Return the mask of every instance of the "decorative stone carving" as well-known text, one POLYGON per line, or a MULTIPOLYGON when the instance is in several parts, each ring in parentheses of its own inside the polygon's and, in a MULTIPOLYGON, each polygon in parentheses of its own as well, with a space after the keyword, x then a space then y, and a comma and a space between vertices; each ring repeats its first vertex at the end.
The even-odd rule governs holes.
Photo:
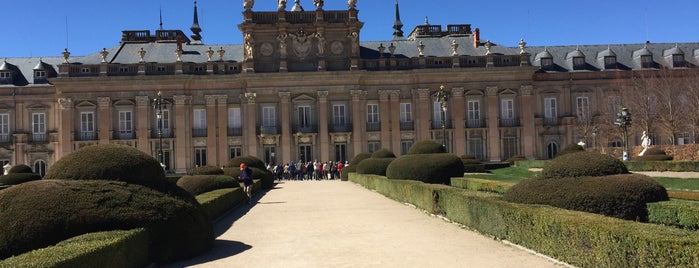
POLYGON ((111 98, 109 97, 98 97, 97 99, 99 108, 100 107, 107 107, 111 106, 111 98))
POLYGON ((453 88, 452 91, 452 96, 455 97, 463 97, 464 95, 464 89, 460 87, 458 88, 453 88))
POLYGON ((223 57, 224 57, 226 51, 221 47, 219 47, 221 48, 217 51, 219 56, 219 61, 223 61, 223 57))
POLYGON ((279 92, 279 96, 282 101, 283 102, 285 103, 290 101, 290 96, 291 96, 290 92, 279 92))
POLYGON ((522 38, 518 44, 520 49, 520 54, 526 54, 527 52, 526 53, 525 49, 527 42, 525 42, 522 38))
POLYGON ((204 98, 205 96, 206 105, 209 106, 214 106, 216 105, 216 101, 217 97, 216 95, 205 95, 204 98))
POLYGON ((284 11, 286 10, 286 6, 287 2, 286 0, 278 0, 278 11, 284 11))
POLYGON ((381 136, 380 133, 368 133, 367 138, 367 140, 374 141, 376 141, 381 140, 381 136))
POLYGON ((322 57, 324 54, 325 43, 326 43, 325 39, 322 33, 319 32, 315 34, 315 37, 318 41, 317 46, 318 52, 318 56, 322 57))
POLYGON ((102 60, 101 62, 104 63, 108 62, 106 60, 106 59, 109 53, 106 49, 107 48, 103 48, 103 49, 100 53, 102 60))
POLYGON ((272 136, 261 136, 263 146, 264 145, 275 145, 276 143, 276 135, 272 136))
POLYGON ((490 50, 493 45, 493 43, 488 40, 489 41, 486 41, 485 45, 486 51, 486 55, 491 55, 491 51, 490 50))
POLYGON ((362 90, 350 90, 350 95, 352 96, 352 100, 359 100, 366 95, 366 92, 362 90))
POLYGON ((175 105, 184 105, 188 103, 191 99, 191 96, 181 95, 177 95, 173 96, 173 98, 175 105))
POLYGON ((242 142, 241 137, 237 136, 233 137, 229 137, 228 140, 228 145, 242 145, 242 142))
POLYGON ((206 147, 206 139, 194 139, 193 141, 193 145, 196 147, 206 147))
POLYGON ((531 95, 533 88, 533 86, 531 85, 523 85, 521 86, 520 87, 520 94, 524 96, 528 96, 531 95))
POLYGON ((317 10, 322 10, 324 5, 324 1, 322 0, 314 0, 314 5, 315 5, 317 10))
POLYGON ((182 58, 183 50, 182 48, 177 48, 175 52, 176 57, 176 61, 178 62, 182 62, 182 58))
POLYGON ((244 97, 247 99, 248 104, 255 104, 256 97, 256 93, 245 93, 244 97))
POLYGON ((214 60, 212 59, 215 52, 214 51, 210 46, 209 49, 205 52, 207 52, 207 61, 211 62, 212 61, 214 60))
POLYGON ((244 4, 243 6, 246 11, 250 11, 253 8, 254 4, 254 0, 244 0, 244 4))
POLYGON ((310 37, 314 36, 314 34, 307 34, 302 28, 295 34, 289 34, 292 38, 292 42, 293 46, 292 48, 295 54, 299 59, 304 60, 309 54, 311 50, 311 44, 310 37))
POLYGON ((280 56, 284 59, 287 55, 287 46, 286 39, 288 38, 288 34, 284 32, 282 33, 281 33, 277 36, 277 40, 279 43, 280 56))
POLYGON ((66 47, 62 53, 64 59, 63 64, 68 64, 69 62, 69 58, 71 53, 69 52, 67 48, 66 47))
POLYGON ((385 48, 382 43, 381 43, 379 47, 378 48, 380 55, 379 53, 379 57, 383 57, 383 56, 385 49, 385 48))
POLYGON ((344 49, 344 44, 340 41, 333 41, 331 44, 331 53, 337 55, 343 53, 344 49))
POLYGON ((457 52, 459 45, 456 41, 457 40, 452 40, 451 49, 452 47, 452 56, 458 56, 458 52, 457 52))
POLYGON ((415 138, 415 134, 412 132, 401 132, 401 139, 404 140, 413 140, 415 138))
POLYGON ((357 0, 348 0, 348 9, 352 10, 356 9, 357 0))
POLYGON ((378 90, 379 100, 387 100, 389 99, 390 91, 391 90, 378 90))
POLYGON ((260 47, 260 54, 264 56, 271 56, 274 51, 274 49, 271 43, 267 42, 264 42, 260 47))
POLYGON ((136 104, 138 106, 149 106, 150 104, 150 100, 148 96, 135 96, 136 104))
POLYGON ((328 92, 329 91, 317 91, 318 96, 320 100, 327 100, 328 92))
POLYGON ((352 54, 355 55, 359 53, 359 34, 356 32, 351 32, 348 37, 351 41, 351 46, 352 54))
POLYGON ((496 86, 488 86, 490 87, 486 87, 486 93, 488 96, 492 96, 497 95, 498 89, 498 87, 496 86))
POLYGON ((245 57, 246 60, 252 60, 253 58, 254 44, 254 40, 251 34, 249 33, 245 33, 244 36, 245 57))
POLYGON ((389 49, 390 55, 391 53, 390 57, 394 57, 395 52, 396 48, 394 44, 392 43, 390 43, 389 49))
POLYGON ((142 63, 144 62, 144 58, 147 52, 145 51, 143 47, 142 46, 138 52, 139 58, 139 62, 142 63))
POLYGON ((424 56, 424 50, 425 46, 422 41, 420 41, 417 47, 418 48, 419 56, 422 57, 424 56))
POLYGON ((399 100, 400 98, 400 90, 389 90, 389 94, 391 99, 395 100, 399 100))
POLYGON ((69 109, 73 108, 73 103, 72 98, 58 98, 58 104, 59 104, 61 109, 69 109))
POLYGON ((429 98, 431 96, 430 89, 418 89, 418 94, 419 98, 429 98))

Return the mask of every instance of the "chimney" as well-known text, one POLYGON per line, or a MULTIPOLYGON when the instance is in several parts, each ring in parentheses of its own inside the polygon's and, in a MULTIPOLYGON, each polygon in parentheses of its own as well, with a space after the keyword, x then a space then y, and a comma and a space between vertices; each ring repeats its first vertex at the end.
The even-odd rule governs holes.
POLYGON ((473 31, 473 36, 474 46, 475 48, 479 47, 480 41, 480 32, 479 28, 475 28, 474 33, 473 31))

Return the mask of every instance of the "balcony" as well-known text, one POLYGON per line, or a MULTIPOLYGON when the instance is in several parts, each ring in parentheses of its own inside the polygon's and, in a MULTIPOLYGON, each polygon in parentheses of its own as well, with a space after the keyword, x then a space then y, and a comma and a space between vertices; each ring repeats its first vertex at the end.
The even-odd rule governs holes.
POLYGON ((544 120, 544 125, 549 126, 554 126, 559 124, 558 119, 557 117, 545 117, 544 120))
POLYGON ((32 135, 32 139, 31 141, 35 143, 41 143, 48 142, 48 135, 45 133, 33 133, 32 135))
POLYGON ((381 130, 381 126, 380 122, 367 122, 366 125, 366 131, 379 131, 381 130))
POLYGON ((76 132, 76 135, 75 140, 78 141, 82 141, 97 140, 98 137, 96 132, 92 131, 83 131, 79 132, 76 132))
POLYGON ((501 118, 500 121, 500 127, 516 127, 521 126, 521 123, 519 118, 501 118))
POLYGON ((227 135, 230 136, 242 136, 242 127, 228 127, 227 130, 227 135))
POLYGON ((352 124, 350 123, 346 123, 344 124, 333 124, 329 125, 329 128, 330 132, 351 132, 352 130, 352 124))
POLYGON ((318 132, 318 128, 317 125, 304 125, 302 126, 294 126, 293 130, 291 130, 295 133, 316 133, 318 132))
POLYGON ((485 119, 481 118, 477 118, 479 119, 467 119, 465 122, 465 127, 468 128, 482 128, 486 126, 485 121, 485 119))
POLYGON ((400 124, 400 130, 405 131, 414 130, 414 121, 402 121, 398 124, 400 124))
MULTIPOLYGON (((168 128, 163 128, 162 131, 161 136, 162 134, 162 138, 173 138, 173 133, 172 129, 168 128)), ((152 129, 151 132, 151 138, 159 138, 158 131, 158 129, 152 129)))
POLYGON ((260 129, 260 135, 275 135, 279 134, 279 133, 276 126, 261 126, 260 129))
POLYGON ((124 140, 135 139, 135 132, 131 131, 118 131, 114 133, 114 137, 112 138, 119 140, 124 140))
MULTIPOLYGON (((432 124, 432 129, 442 129, 442 121, 433 121, 432 124)), ((446 122, 445 120, 445 128, 449 129, 453 128, 453 124, 452 124, 451 120, 447 120, 446 122)))
POLYGON ((207 128, 201 128, 197 129, 192 129, 192 137, 206 137, 207 135, 207 128))

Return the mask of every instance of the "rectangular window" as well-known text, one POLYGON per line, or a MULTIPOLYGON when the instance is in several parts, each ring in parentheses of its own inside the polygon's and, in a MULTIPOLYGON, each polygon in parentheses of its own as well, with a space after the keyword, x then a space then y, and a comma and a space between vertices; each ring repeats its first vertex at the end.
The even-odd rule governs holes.
POLYGON ((312 127, 311 110, 311 106, 299 106, 298 109, 298 126, 300 131, 310 132, 310 131, 312 127))
POLYGON ((605 68, 610 69, 614 68, 616 65, 616 57, 612 56, 606 56, 605 58, 604 56, 605 68))
POLYGON ((0 78, 10 78, 10 72, 0 72, 0 78))
POLYGON ((239 108, 229 108, 228 111, 228 127, 231 128, 242 128, 241 109, 239 108))
POLYGON ((411 122, 413 121, 412 112, 412 103, 400 103, 400 122, 411 122))
POLYGON ((514 137, 504 137, 502 141, 503 143, 503 159, 508 159, 518 154, 518 148, 517 139, 514 137))
POLYGON ((652 55, 642 55, 641 58, 641 67, 644 68, 652 68, 653 66, 653 62, 652 55))
POLYGON ((557 115, 556 98, 544 98, 544 111, 545 123, 549 124, 556 124, 557 122, 557 115))
POLYGON ((32 132, 34 134, 45 134, 46 132, 46 114, 44 113, 33 113, 32 116, 32 127, 33 125, 32 132))
POLYGON ((504 99, 502 100, 501 101, 501 118, 504 119, 514 119, 513 99, 504 99))
POLYGON ((481 127, 480 120, 480 102, 477 100, 470 100, 468 101, 467 102, 467 126, 471 128, 474 128, 481 127))
POLYGON ((585 58, 583 57, 574 57, 573 60, 573 65, 574 69, 579 70, 584 69, 585 67, 585 58))
POLYGON ((345 143, 336 143, 335 146, 335 161, 341 161, 343 162, 347 160, 346 156, 347 154, 347 144, 345 143))
POLYGON ((446 124, 446 117, 441 107, 441 103, 437 101, 436 100, 433 104, 433 128, 436 129, 441 128, 442 124, 442 123, 446 124))
POLYGON ((401 155, 406 155, 408 152, 410 148, 413 144, 413 140, 402 140, 401 143, 401 155))
POLYGON ((590 118, 589 109, 589 100, 587 96, 576 97, 576 108, 578 120, 580 122, 589 122, 590 118))
POLYGON ((372 153, 381 149, 381 145, 380 141, 372 141, 368 142, 368 149, 369 153, 372 153))
POLYGON ((263 115, 262 113, 263 119, 263 123, 262 121, 263 126, 268 127, 272 127, 276 126, 276 110, 274 106, 264 106, 266 107, 262 107, 263 115))
POLYGON ((119 137, 122 139, 129 139, 134 137, 132 137, 133 129, 133 121, 132 112, 130 111, 119 111, 119 137))
POLYGON ((194 156, 195 163, 194 163, 196 167, 199 167, 207 165, 207 152, 206 148, 194 148, 194 150, 195 158, 194 156))
POLYGON ((684 67, 684 56, 681 54, 674 54, 676 55, 672 55, 673 61, 673 67, 684 67))
POLYGON ((339 104, 335 104, 337 105, 333 105, 333 121, 336 126, 342 126, 346 125, 346 109, 345 105, 339 104))
POLYGON ((206 115, 206 110, 204 109, 194 109, 193 112, 193 128, 201 130, 201 129, 205 129, 207 128, 206 115))
POLYGON ((9 114, 7 113, 3 113, 1 114, 0 115, 0 142, 5 143, 10 142, 10 137, 9 126, 10 128, 9 119, 9 114))
POLYGON ((367 107, 367 123, 378 123, 379 121, 379 105, 377 104, 368 104, 367 107))
POLYGON ((551 58, 541 58, 541 68, 546 69, 548 69, 553 67, 553 59, 551 58))
POLYGON ((44 71, 36 71, 35 74, 36 77, 34 78, 46 78, 46 72, 44 71))
POLYGON ((240 146, 232 146, 230 147, 229 148, 229 153, 230 151, 229 158, 231 159, 242 156, 242 147, 240 146))
POLYGON ((94 139, 94 133, 95 135, 94 128, 94 112, 81 112, 80 117, 80 133, 81 139, 85 140, 89 140, 94 139))
POLYGON ((482 160, 484 160, 483 147, 483 143, 482 139, 469 139, 468 142, 468 153, 473 156, 477 159, 482 160))

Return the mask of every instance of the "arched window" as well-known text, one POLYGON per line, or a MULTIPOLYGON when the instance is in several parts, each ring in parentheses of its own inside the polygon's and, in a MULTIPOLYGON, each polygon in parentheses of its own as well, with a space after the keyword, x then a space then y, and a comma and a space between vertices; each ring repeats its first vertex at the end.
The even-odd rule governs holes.
POLYGON ((38 159, 40 160, 36 160, 33 165, 33 172, 39 174, 42 178, 46 173, 46 163, 44 160, 38 159))
POLYGON ((547 146, 547 159, 553 159, 558 152, 559 151, 559 147, 557 143, 555 142, 549 142, 547 146))

